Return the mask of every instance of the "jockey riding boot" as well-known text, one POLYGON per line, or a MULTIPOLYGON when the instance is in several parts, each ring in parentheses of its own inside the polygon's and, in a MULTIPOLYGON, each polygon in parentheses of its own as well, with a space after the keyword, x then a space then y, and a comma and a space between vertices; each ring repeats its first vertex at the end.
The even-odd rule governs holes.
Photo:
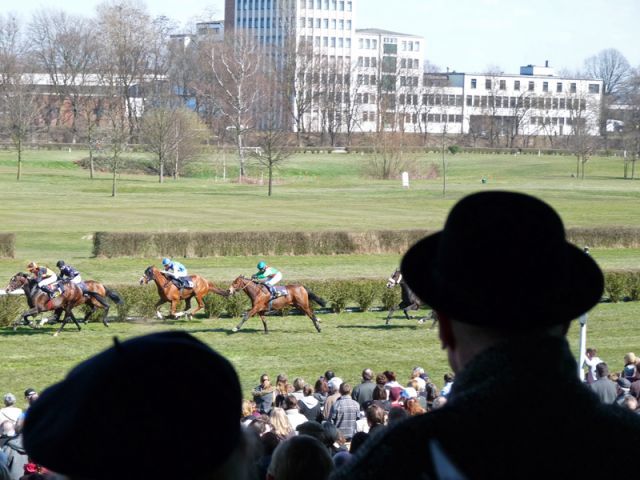
POLYGON ((274 300, 277 296, 277 293, 274 286, 268 285, 267 286, 270 292, 272 300, 273 298, 274 300))

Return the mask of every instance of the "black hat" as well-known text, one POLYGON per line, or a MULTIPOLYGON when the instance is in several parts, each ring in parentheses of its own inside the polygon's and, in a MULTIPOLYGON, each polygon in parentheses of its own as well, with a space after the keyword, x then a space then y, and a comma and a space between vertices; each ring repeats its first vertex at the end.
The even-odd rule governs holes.
POLYGON ((596 263, 577 247, 567 242, 563 225, 559 216, 549 205, 531 196, 513 192, 491 191, 469 195, 458 202, 450 212, 443 230, 424 238, 411 247, 402 259, 401 270, 408 285, 415 294, 433 308, 449 315, 464 323, 519 330, 533 329, 566 322, 586 312, 600 300, 604 284, 603 275, 596 263))
POLYGON ((64 380, 46 389, 30 408, 24 427, 24 446, 34 461, 54 471, 73 477, 96 479, 129 478, 194 478, 223 464, 237 446, 240 439, 241 390, 237 375, 229 361, 189 334, 182 332, 163 332, 136 338, 120 343, 76 366, 64 380))
POLYGON ((33 395, 37 393, 35 389, 31 388, 27 388, 24 393, 25 398, 31 397, 33 395))

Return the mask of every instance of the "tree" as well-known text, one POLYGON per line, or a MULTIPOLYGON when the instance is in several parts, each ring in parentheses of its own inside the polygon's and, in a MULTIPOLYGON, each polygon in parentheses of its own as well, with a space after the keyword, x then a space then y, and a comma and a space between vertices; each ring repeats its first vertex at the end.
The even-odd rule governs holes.
POLYGON ((594 78, 603 80, 603 94, 606 96, 616 96, 620 94, 626 80, 631 71, 631 68, 627 60, 621 52, 613 48, 603 50, 595 55, 590 57, 585 60, 585 71, 587 75, 594 78))
POLYGON ((625 150, 624 178, 634 179, 636 162, 640 156, 640 66, 632 71, 627 80, 624 90, 623 101, 627 108, 624 112, 624 124, 622 136, 625 150))
POLYGON ((374 146, 373 151, 368 163, 368 169, 370 174, 375 178, 386 180, 396 177, 409 166, 409 162, 404 153, 403 136, 397 132, 390 132, 384 131, 375 135, 374 146))
POLYGON ((228 123, 228 128, 233 132, 240 168, 240 178, 245 177, 245 155, 243 142, 246 134, 254 128, 255 110, 262 96, 261 88, 264 84, 260 52, 252 35, 240 30, 226 36, 224 42, 217 43, 211 42, 201 48, 203 67, 211 73, 212 83, 199 82, 195 85, 195 89, 206 95, 214 97, 222 115, 228 123))
POLYGON ((206 126, 201 122, 196 113, 184 108, 173 106, 162 106, 148 110, 143 116, 141 129, 142 139, 145 143, 147 150, 155 154, 157 158, 159 183, 163 183, 165 174, 168 170, 176 180, 179 175, 182 167, 185 162, 202 152, 202 144, 206 137, 206 126))
POLYGON ((589 105, 584 94, 566 96, 566 105, 570 115, 569 120, 571 128, 571 132, 568 138, 569 142, 569 147, 573 152, 576 157, 577 164, 576 169, 576 177, 584 179, 585 175, 585 167, 590 158, 595 150, 596 144, 594 137, 590 131, 589 125, 593 120, 597 114, 594 107, 589 105))

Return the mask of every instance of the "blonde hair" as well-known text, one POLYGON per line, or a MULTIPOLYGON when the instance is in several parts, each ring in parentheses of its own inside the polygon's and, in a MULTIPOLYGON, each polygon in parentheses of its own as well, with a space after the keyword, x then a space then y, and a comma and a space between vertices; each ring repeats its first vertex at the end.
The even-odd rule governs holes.
POLYGON ((244 399, 242 402, 242 417, 246 417, 251 415, 254 411, 256 406, 254 402, 250 400, 244 399))
POLYGON ((626 354, 625 353, 624 359, 625 365, 632 364, 636 364, 637 362, 637 358, 635 354, 636 353, 630 352, 626 354))
POLYGON ((285 412, 283 408, 277 407, 273 407, 269 415, 271 424, 273 426, 273 430, 275 434, 282 438, 284 438, 292 434, 293 430, 285 412))

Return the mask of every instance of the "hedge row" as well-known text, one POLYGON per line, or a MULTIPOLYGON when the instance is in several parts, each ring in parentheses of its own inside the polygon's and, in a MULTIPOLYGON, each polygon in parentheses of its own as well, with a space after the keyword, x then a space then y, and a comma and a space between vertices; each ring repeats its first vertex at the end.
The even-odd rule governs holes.
MULTIPOLYGON (((379 231, 355 232, 334 231, 326 232, 190 232, 153 233, 133 232, 97 232, 94 236, 94 255, 101 257, 151 257, 165 256, 190 257, 241 256, 270 255, 317 255, 403 253, 410 246, 429 232, 425 230, 377 230, 379 231)), ((640 228, 624 227, 603 227, 601 228, 572 228, 567 231, 568 239, 577 245, 598 248, 640 248, 640 228)))
MULTIPOLYGON (((305 286, 327 301, 327 307, 338 314, 348 308, 358 308, 363 311, 370 310, 373 306, 387 310, 400 302, 400 288, 387 289, 383 281, 364 279, 349 280, 304 281, 305 286)), ((155 314, 155 304, 158 299, 157 289, 152 286, 124 285, 111 286, 124 298, 124 305, 112 308, 112 317, 117 314, 117 321, 124 321, 132 317, 151 319, 155 314)), ((623 301, 640 301, 640 271, 611 271, 605 273, 605 300, 614 302, 623 301)), ((238 317, 250 307, 247 295, 239 294, 227 298, 210 293, 204 299, 205 306, 204 313, 208 318, 217 318, 223 316, 238 317)), ((26 302, 23 296, 0 296, 0 325, 5 327, 11 324, 26 307, 26 302)), ((197 304, 193 300, 192 307, 197 304)), ((225 282, 218 282, 219 286, 225 282)))
POLYGON ((353 233, 341 231, 317 232, 190 232, 153 233, 131 232, 97 232, 94 236, 94 255, 104 257, 137 256, 159 256, 196 257, 230 256, 277 255, 319 255, 354 254, 402 253, 413 243, 424 236, 427 232, 423 230, 407 230, 389 231, 384 230, 353 233))
POLYGON ((0 233, 0 258, 13 258, 15 255, 15 234, 11 233, 0 233))

